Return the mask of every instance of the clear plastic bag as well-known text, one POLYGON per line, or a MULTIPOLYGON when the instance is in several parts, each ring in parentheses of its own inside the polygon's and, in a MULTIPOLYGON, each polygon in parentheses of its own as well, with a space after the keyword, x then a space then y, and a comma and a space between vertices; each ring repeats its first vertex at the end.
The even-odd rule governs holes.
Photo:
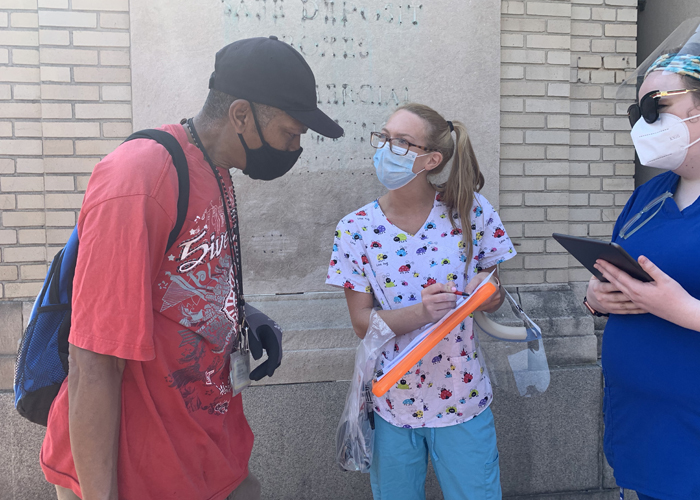
POLYGON ((371 385, 374 374, 376 361, 384 345, 396 335, 381 318, 375 309, 371 313, 369 326, 365 337, 359 345, 356 352, 353 376, 345 405, 336 434, 336 460, 341 470, 368 472, 372 462, 374 430, 374 415, 371 394, 371 385))

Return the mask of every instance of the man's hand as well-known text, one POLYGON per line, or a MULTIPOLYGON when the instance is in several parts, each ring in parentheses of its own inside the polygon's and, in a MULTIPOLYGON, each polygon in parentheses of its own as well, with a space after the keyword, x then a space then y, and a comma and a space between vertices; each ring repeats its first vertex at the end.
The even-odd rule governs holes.
POLYGON ((250 379, 256 381, 260 380, 266 376, 271 377, 276 369, 281 364, 282 350, 281 339, 279 339, 272 328, 267 325, 260 325, 255 332, 250 331, 249 342, 249 347, 254 360, 261 359, 264 349, 267 354, 267 360, 254 369, 250 374, 250 379))

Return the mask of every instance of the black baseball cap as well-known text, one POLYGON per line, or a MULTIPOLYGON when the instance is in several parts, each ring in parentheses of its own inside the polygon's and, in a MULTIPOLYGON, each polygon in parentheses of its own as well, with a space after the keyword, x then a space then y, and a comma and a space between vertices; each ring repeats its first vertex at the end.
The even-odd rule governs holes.
POLYGON ((275 36, 244 39, 231 43, 216 53, 215 68, 209 80, 209 88, 249 101, 274 107, 282 110, 314 131, 329 138, 340 138, 344 131, 339 125, 317 107, 315 78, 311 69, 299 52, 275 36))

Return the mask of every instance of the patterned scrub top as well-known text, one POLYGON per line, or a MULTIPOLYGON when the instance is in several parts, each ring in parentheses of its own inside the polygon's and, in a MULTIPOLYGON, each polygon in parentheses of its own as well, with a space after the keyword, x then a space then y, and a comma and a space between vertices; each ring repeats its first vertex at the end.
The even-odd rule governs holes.
MULTIPOLYGON (((456 228, 451 225, 450 210, 441 200, 438 192, 429 216, 417 234, 411 235, 395 226, 386 218, 377 200, 346 216, 338 223, 326 283, 374 295, 375 304, 386 310, 399 309, 421 301, 421 289, 434 283, 453 281, 460 291, 479 271, 514 257, 516 253, 496 211, 482 195, 475 193, 471 219, 473 259, 467 264, 459 216, 454 212, 456 228)), ((381 398, 373 397, 375 409, 387 422, 400 427, 443 427, 463 423, 477 415, 490 405, 492 397, 491 383, 478 358, 478 346, 473 334, 472 318, 468 318, 451 332, 381 398)), ((422 331, 426 330, 427 326, 390 340, 385 346, 377 364, 378 371, 399 353, 422 331)))

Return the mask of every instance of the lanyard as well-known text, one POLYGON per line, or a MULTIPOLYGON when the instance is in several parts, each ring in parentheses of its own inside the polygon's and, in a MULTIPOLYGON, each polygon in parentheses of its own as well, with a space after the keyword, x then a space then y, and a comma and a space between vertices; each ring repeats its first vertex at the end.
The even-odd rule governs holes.
POLYGON ((245 342, 247 339, 244 326, 245 322, 245 302, 243 292, 243 288, 242 265, 240 247, 240 238, 235 190, 232 185, 233 197, 233 205, 225 191, 225 186, 224 181, 221 175, 206 151, 194 126, 193 119, 189 118, 187 121, 187 125, 197 146, 203 154, 204 158, 210 166, 217 180, 225 216, 229 249, 235 271, 239 329, 240 333, 238 345, 238 349, 247 349, 245 342))

